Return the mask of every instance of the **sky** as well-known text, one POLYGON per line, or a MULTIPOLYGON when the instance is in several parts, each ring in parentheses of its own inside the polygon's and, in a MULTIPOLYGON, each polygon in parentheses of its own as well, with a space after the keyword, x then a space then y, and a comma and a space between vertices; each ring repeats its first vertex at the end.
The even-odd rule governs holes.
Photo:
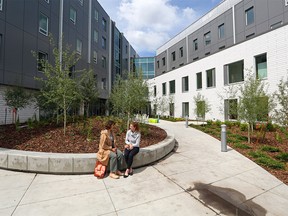
POLYGON ((157 47, 158 48, 183 30, 206 13, 219 4, 223 0, 98 0, 111 19, 116 22, 116 25, 120 32, 124 33, 124 35, 139 55, 143 57, 155 56, 157 47))

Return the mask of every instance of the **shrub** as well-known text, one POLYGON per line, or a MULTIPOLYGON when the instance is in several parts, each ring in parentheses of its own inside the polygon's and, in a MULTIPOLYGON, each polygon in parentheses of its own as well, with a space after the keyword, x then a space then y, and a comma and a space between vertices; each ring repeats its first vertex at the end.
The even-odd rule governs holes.
POLYGON ((207 126, 209 126, 213 124, 213 122, 214 121, 210 120, 205 121, 207 122, 207 126))
POLYGON ((231 121, 225 121, 224 124, 229 128, 231 128, 233 124, 231 121))
POLYGON ((241 123, 240 126, 240 130, 243 131, 247 131, 248 129, 248 125, 245 123, 241 123))
POLYGON ((280 152, 280 149, 276 147, 265 145, 260 148, 262 151, 271 152, 280 152))
POLYGON ((220 120, 216 120, 215 124, 219 127, 221 127, 222 122, 220 120))
POLYGON ((271 132, 275 131, 275 129, 274 125, 270 122, 268 122, 266 126, 267 131, 271 131, 271 132))
POLYGON ((275 158, 284 162, 288 162, 288 153, 279 153, 275 158))

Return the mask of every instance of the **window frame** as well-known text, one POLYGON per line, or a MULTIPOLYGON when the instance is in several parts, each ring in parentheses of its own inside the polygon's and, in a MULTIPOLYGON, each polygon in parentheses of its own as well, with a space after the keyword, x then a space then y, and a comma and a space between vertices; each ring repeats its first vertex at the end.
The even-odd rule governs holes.
POLYGON ((255 68, 256 72, 255 70, 256 78, 259 79, 266 79, 267 77, 267 53, 264 53, 254 56, 255 66, 255 68), (259 75, 259 64, 263 63, 261 64, 265 63, 264 65, 266 70, 264 74, 266 75, 262 76, 264 75, 260 76, 259 75), (262 62, 257 63, 257 58, 263 58, 264 56, 265 60, 266 61, 262 62))
POLYGON ((107 46, 106 44, 107 42, 106 38, 103 36, 102 35, 101 46, 102 48, 106 50, 107 46))
POLYGON ((166 83, 165 81, 163 84, 162 82, 162 95, 165 96, 167 95, 167 90, 166 86, 167 88, 166 83))
POLYGON ((81 55, 82 53, 83 44, 81 40, 79 39, 77 39, 76 42, 76 50, 77 54, 81 55))
POLYGON ((106 70, 107 64, 107 60, 105 56, 102 56, 101 61, 102 68, 105 68, 106 70))
POLYGON ((198 50, 198 38, 197 38, 193 40, 193 50, 196 51, 198 50))
POLYGON ((102 28, 106 33, 107 29, 107 21, 103 16, 102 18, 102 28))
POLYGON ((98 55, 97 51, 94 50, 93 53, 93 61, 96 65, 98 62, 98 55))
POLYGON ((216 87, 216 70, 217 69, 214 68, 206 70, 206 88, 212 88, 216 87), (211 81, 209 80, 210 74, 207 73, 210 73, 211 71, 211 81))
POLYGON ((202 72, 198 72, 197 74, 196 72, 196 89, 198 90, 202 89, 203 85, 202 74, 202 72), (200 79, 201 80, 198 79, 199 77, 200 79), (198 85, 199 83, 200 85, 201 86, 198 85), (198 76, 199 75, 201 76, 198 76))
POLYGON ((211 44, 211 31, 209 31, 204 34, 204 38, 205 46, 207 46, 211 44))
POLYGON ((225 38, 225 25, 223 22, 222 24, 218 26, 218 39, 222 39, 225 38))
POLYGON ((44 66, 40 63, 40 59, 48 60, 48 53, 44 52, 39 50, 38 53, 38 61, 37 68, 38 72, 44 72, 45 66, 44 66), (44 58, 40 58, 40 54, 39 56, 40 53, 44 58))
POLYGON ((175 51, 171 53, 172 59, 172 61, 175 61, 176 59, 176 52, 175 51))
POLYGON ((244 61, 243 59, 241 60, 227 64, 223 66, 224 68, 224 85, 229 85, 235 83, 243 82, 244 80, 244 61), (237 81, 233 81, 232 78, 229 77, 234 74, 230 74, 230 70, 229 69, 230 65, 236 64, 238 63, 242 63, 241 66, 241 78, 240 80, 236 80, 236 77, 235 80, 237 81))
POLYGON ((185 92, 189 92, 189 76, 184 76, 186 77, 182 77, 182 92, 184 93, 185 92))
POLYGON ((95 28, 93 31, 93 41, 96 43, 98 43, 99 34, 97 30, 95 28))
POLYGON ((49 20, 48 16, 47 16, 44 14, 40 12, 39 17, 39 32, 44 35, 47 36, 48 36, 49 26, 49 20), (42 18, 46 18, 46 29, 43 29, 40 22, 41 22, 41 17, 42 15, 42 18))
POLYGON ((71 7, 70 6, 69 18, 71 22, 75 25, 76 23, 77 16, 77 12, 75 8, 71 7))
POLYGON ((163 57, 162 60, 162 66, 165 66, 166 64, 165 57, 163 57))
POLYGON ((179 58, 182 58, 184 55, 184 51, 183 47, 180 47, 179 50, 179 58))
POLYGON ((253 24, 255 21, 254 6, 251 7, 245 10, 245 22, 246 26, 253 24), (252 12, 250 15, 251 10, 252 12), (251 20, 248 19, 251 18, 251 20))
POLYGON ((175 94, 176 92, 176 84, 175 80, 171 80, 170 82, 169 80, 169 92, 170 96, 171 94, 175 94))

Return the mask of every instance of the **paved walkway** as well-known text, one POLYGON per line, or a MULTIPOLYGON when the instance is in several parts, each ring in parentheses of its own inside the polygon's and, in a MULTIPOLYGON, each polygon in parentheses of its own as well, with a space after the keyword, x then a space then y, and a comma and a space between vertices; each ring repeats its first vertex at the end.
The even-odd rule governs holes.
POLYGON ((141 215, 150 216, 172 216, 231 215, 250 215, 269 215, 286 216, 288 211, 288 186, 245 157, 228 147, 228 152, 221 152, 221 145, 219 141, 203 133, 191 128, 185 128, 185 123, 181 122, 175 123, 160 121, 159 126, 174 133, 178 144, 174 152, 155 164, 133 170, 135 174, 125 179, 114 180, 108 177, 102 180, 98 180, 92 175, 51 175, 15 172, 0 169, 0 215, 27 216, 58 215, 80 216, 84 215, 127 216, 141 215))

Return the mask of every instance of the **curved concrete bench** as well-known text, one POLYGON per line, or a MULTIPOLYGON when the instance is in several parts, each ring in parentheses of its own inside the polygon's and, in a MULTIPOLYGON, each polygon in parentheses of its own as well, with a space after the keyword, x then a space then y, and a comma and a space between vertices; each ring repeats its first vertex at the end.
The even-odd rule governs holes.
MULTIPOLYGON (((96 153, 78 154, 52 153, 48 153, 25 151, 15 150, 0 148, 0 168, 11 170, 16 170, 21 171, 41 173, 66 174, 84 174, 93 173, 95 165, 96 159, 96 153)), ((175 140, 174 135, 167 133, 166 139, 157 144, 147 147, 141 148, 138 154, 134 158, 133 167, 140 167, 149 164, 158 160, 162 158, 172 151, 175 145, 175 140)))

